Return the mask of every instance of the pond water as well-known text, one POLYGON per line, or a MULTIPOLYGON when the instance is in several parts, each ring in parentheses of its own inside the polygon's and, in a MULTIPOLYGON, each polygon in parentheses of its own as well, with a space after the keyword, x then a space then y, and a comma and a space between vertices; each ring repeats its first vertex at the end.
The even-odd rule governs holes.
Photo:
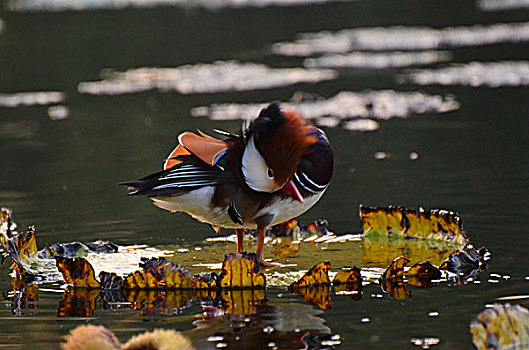
MULTIPOLYGON (((359 205, 443 208, 458 212, 472 243, 493 253, 486 272, 479 274, 480 284, 441 284, 429 289, 410 288, 411 299, 396 299, 382 292, 376 282, 365 286, 360 299, 332 294, 332 307, 323 310, 281 287, 270 288, 258 309, 244 317, 236 315, 206 320, 199 302, 167 304, 170 311, 152 312, 124 307, 104 308, 100 302, 90 315, 62 316, 63 295, 58 283, 39 286, 38 302, 15 308, 8 261, 0 266, 0 348, 54 349, 71 329, 81 324, 105 325, 123 341, 138 333, 163 327, 185 332, 198 348, 216 348, 224 344, 233 349, 302 348, 302 335, 311 348, 325 347, 324 335, 339 335, 338 348, 418 348, 413 339, 433 338, 432 349, 472 349, 469 324, 486 305, 502 297, 529 294, 528 246, 529 110, 528 87, 529 46, 529 11, 525 8, 493 6, 483 1, 391 1, 387 0, 311 1, 293 6, 289 1, 204 3, 197 7, 186 1, 79 1, 75 8, 63 1, 3 0, 0 12, 0 206, 11 208, 19 228, 36 225, 39 248, 59 242, 108 240, 122 246, 141 245, 171 250, 199 246, 214 232, 184 214, 173 215, 153 207, 148 200, 129 197, 115 184, 157 171, 181 131, 199 129, 210 132, 215 128, 236 132, 246 114, 268 101, 302 102, 313 120, 325 130, 335 151, 335 175, 326 194, 315 207, 300 218, 303 223, 326 218, 333 233, 360 233, 359 205), (347 102, 332 97, 350 95, 345 92, 358 92, 347 102)), ((330 260, 335 270, 343 266, 368 267, 366 256, 373 258, 365 244, 353 243, 299 249, 298 269, 307 269, 323 259, 330 260)), ((234 243, 222 243, 211 262, 221 263, 223 254, 235 250, 234 243)), ((382 269, 395 254, 370 265, 382 269)), ((270 251, 266 256, 281 259, 270 251)), ((528 298, 516 301, 528 305, 528 298)))

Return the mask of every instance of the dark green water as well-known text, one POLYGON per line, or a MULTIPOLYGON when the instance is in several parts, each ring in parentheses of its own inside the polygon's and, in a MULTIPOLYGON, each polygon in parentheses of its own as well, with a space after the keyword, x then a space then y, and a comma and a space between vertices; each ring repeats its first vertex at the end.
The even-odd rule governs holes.
MULTIPOLYGON (((300 65, 300 59, 270 55, 268 48, 274 42, 293 40, 297 33, 348 28, 400 25, 442 27, 529 21, 529 11, 480 12, 472 1, 365 1, 296 7, 281 7, 208 10, 171 7, 163 8, 29 13, 0 10, 5 27, 0 36, 0 93, 54 90, 63 92, 70 115, 66 120, 52 121, 43 106, 0 107, 0 205, 11 208, 19 226, 36 225, 40 247, 58 242, 104 239, 120 244, 164 245, 179 242, 196 242, 212 235, 210 229, 184 215, 170 215, 141 200, 128 198, 116 184, 157 170, 181 130, 220 128, 236 132, 239 121, 213 122, 205 118, 191 118, 191 107, 227 102, 244 103, 289 99, 293 92, 301 90, 329 97, 342 90, 388 89, 454 95, 462 107, 448 114, 427 114, 381 121, 379 131, 358 134, 339 128, 325 129, 335 150, 336 167, 332 185, 321 201, 302 218, 307 221, 325 217, 336 233, 359 232, 358 204, 377 206, 398 205, 413 208, 446 208, 459 212, 472 243, 487 247, 493 254, 482 285, 449 286, 445 284, 432 289, 414 290, 412 299, 370 298, 371 293, 380 293, 377 285, 368 286, 359 302, 345 297, 333 297, 334 307, 317 315, 316 327, 326 327, 342 336, 342 348, 412 348, 411 338, 436 337, 441 341, 433 348, 472 349, 469 323, 486 305, 501 296, 529 294, 527 229, 529 225, 528 186, 529 103, 527 87, 505 87, 423 86, 396 83, 396 76, 404 69, 364 70, 344 70, 337 80, 254 91, 188 95, 154 91, 113 96, 94 96, 77 93, 78 82, 99 80, 102 68, 121 70, 147 66, 176 67, 186 64, 232 59, 264 63, 278 68, 300 65), (489 272, 512 277, 497 284, 486 283, 489 272), (377 151, 389 152, 391 157, 382 161, 373 158, 377 151), (419 160, 409 161, 409 152, 418 152, 419 160), (429 311, 439 311, 439 317, 428 317, 429 311), (359 321, 369 316, 369 324, 359 321)), ((0 348, 55 348, 66 332, 87 320, 56 317, 61 294, 39 292, 38 309, 26 309, 21 316, 12 315, 9 305, 0 306, 0 348)), ((195 328, 193 323, 202 309, 195 304, 178 315, 150 317, 130 309, 97 310, 90 323, 107 325, 123 340, 136 333, 161 327, 188 331, 195 328)), ((268 291, 268 309, 254 316, 254 326, 242 330, 243 340, 259 333, 269 322, 284 323, 293 305, 299 307, 303 316, 317 309, 300 298, 275 290, 268 291)), ((500 43, 487 46, 452 48, 453 62, 519 60, 529 59, 529 43, 500 43)), ((203 341, 220 330, 230 332, 230 323, 215 320, 195 336, 203 341)), ((0 265, 0 287, 5 294, 11 290, 8 264, 0 265)), ((233 348, 250 348, 259 344, 234 342, 233 348)))

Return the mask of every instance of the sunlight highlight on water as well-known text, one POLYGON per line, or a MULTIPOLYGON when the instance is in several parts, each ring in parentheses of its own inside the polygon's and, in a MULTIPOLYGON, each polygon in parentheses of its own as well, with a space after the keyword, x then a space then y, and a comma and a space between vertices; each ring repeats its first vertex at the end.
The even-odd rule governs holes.
POLYGON ((298 39, 291 42, 274 43, 271 48, 273 54, 292 56, 307 56, 324 53, 344 53, 356 50, 385 51, 398 50, 429 50, 442 48, 480 46, 501 43, 512 43, 525 42, 529 40, 529 22, 515 23, 453 27, 438 29, 426 27, 406 27, 402 26, 346 29, 335 32, 306 33, 300 34, 298 39))
POLYGON ((480 10, 485 11, 490 11, 509 10, 521 8, 525 8, 529 7, 529 0, 477 0, 477 5, 480 10))
POLYGON ((245 91, 263 89, 267 89, 292 85, 300 83, 314 83, 337 78, 337 73, 332 70, 305 69, 301 68, 284 68, 280 69, 272 68, 262 64, 250 63, 242 63, 235 61, 220 61, 210 64, 187 65, 175 68, 145 68, 131 69, 125 72, 112 72, 102 81, 78 83, 78 92, 95 95, 116 95, 133 93, 152 90, 167 91, 174 91, 184 94, 213 93, 232 91, 245 91))
MULTIPOLYGON (((314 120, 317 125, 330 127, 339 126, 352 131, 372 131, 378 129, 378 123, 371 119, 389 119, 394 117, 405 118, 412 114, 437 113, 445 113, 459 109, 459 103, 450 96, 430 95, 419 92, 400 92, 389 90, 359 92, 343 91, 328 99, 320 98, 310 99, 306 101, 281 103, 283 109, 296 108, 306 119, 314 120)), ((242 120, 254 118, 266 104, 261 102, 254 104, 215 104, 193 108, 191 114, 196 117, 202 117, 206 116, 213 120, 242 120)))
POLYGON ((15 107, 24 106, 43 105, 47 105, 59 103, 63 102, 65 98, 65 94, 61 92, 53 91, 42 91, 40 92, 23 92, 8 94, 0 94, 0 107, 15 107))
POLYGON ((414 83, 421 85, 459 85, 477 87, 484 86, 493 88, 503 86, 529 86, 529 61, 504 61, 502 62, 473 62, 462 64, 455 64, 442 68, 413 70, 405 75, 406 79, 414 83))
POLYGON ((12 11, 45 11, 54 12, 71 10, 76 11, 103 9, 119 9, 132 7, 139 8, 149 8, 163 6, 174 6, 194 8, 199 7, 211 10, 216 10, 226 8, 256 7, 260 8, 272 6, 298 6, 314 4, 319 4, 348 0, 110 0, 79 0, 75 1, 65 0, 8 0, 7 5, 8 9, 12 11))
POLYGON ((348 54, 326 55, 316 58, 311 58, 305 59, 303 63, 306 68, 355 68, 378 69, 414 66, 428 65, 441 62, 446 62, 452 60, 452 54, 447 51, 421 51, 419 52, 391 52, 387 53, 367 52, 355 52, 348 54))

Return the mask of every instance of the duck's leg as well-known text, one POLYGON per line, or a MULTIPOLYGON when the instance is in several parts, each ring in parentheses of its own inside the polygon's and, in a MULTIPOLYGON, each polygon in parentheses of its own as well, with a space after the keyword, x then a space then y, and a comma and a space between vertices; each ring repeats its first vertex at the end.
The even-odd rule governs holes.
POLYGON ((244 251, 244 229, 236 229, 237 245, 237 252, 239 253, 243 253, 244 251))
POLYGON ((259 264, 264 267, 278 267, 281 265, 277 264, 264 261, 264 240, 266 232, 266 227, 259 227, 258 225, 257 232, 257 242, 256 253, 259 264))

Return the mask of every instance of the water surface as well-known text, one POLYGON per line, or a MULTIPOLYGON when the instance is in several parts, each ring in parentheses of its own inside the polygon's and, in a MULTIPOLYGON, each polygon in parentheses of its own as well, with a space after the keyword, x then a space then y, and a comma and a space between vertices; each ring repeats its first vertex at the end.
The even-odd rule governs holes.
MULTIPOLYGON (((171 68, 230 60, 259 64, 278 69, 303 67, 304 60, 320 56, 294 57, 274 55, 272 44, 295 41, 301 33, 337 32, 344 29, 403 26, 436 28, 488 26, 529 21, 527 10, 495 11, 493 5, 482 11, 485 2, 435 1, 402 1, 397 6, 391 1, 377 0, 260 8, 252 7, 209 9, 180 6, 50 12, 13 12, 5 7, 0 11, 0 94, 2 102, 0 108, 0 205, 11 208, 20 227, 36 224, 39 247, 59 242, 109 240, 121 245, 144 244, 151 246, 194 245, 213 235, 210 229, 184 215, 172 215, 157 209, 146 200, 127 197, 117 184, 158 170, 180 131, 217 128, 237 132, 240 120, 214 120, 192 117, 192 108, 229 103, 248 104, 290 100, 297 90, 328 99, 343 91, 391 90, 453 97, 460 107, 447 113, 411 113, 405 118, 378 120, 379 128, 372 132, 353 132, 340 127, 325 127, 335 151, 335 176, 323 200, 301 218, 304 223, 325 217, 334 233, 360 232, 358 205, 378 206, 397 205, 413 208, 445 208, 459 212, 473 245, 487 247, 493 254, 487 271, 480 276, 482 283, 459 286, 443 284, 431 289, 411 289, 411 299, 393 300, 374 283, 365 287, 360 300, 332 295, 332 308, 323 311, 281 288, 268 290, 266 303, 242 325, 236 326, 232 319, 201 321, 202 306, 197 302, 170 315, 155 316, 130 308, 96 309, 90 318, 58 317, 62 293, 39 290, 37 307, 13 313, 8 294, 12 289, 7 262, 0 266, 0 287, 5 295, 0 314, 0 343, 2 348, 55 348, 62 337, 80 323, 102 324, 113 330, 122 341, 139 332, 162 327, 184 331, 201 346, 217 346, 204 340, 210 335, 223 334, 234 348, 262 348, 272 341, 296 349, 296 327, 317 334, 340 334, 343 348, 413 348, 412 338, 434 337, 440 340, 433 348, 472 348, 469 323, 487 304, 507 295, 528 294, 527 233, 529 210, 527 206, 529 167, 527 152, 529 129, 527 84, 464 84, 460 85, 429 82, 419 85, 412 79, 401 79, 415 72, 413 66, 339 68, 337 78, 324 81, 305 81, 246 91, 227 90, 186 94, 155 89, 107 96, 83 94, 78 84, 103 80, 110 70, 120 72, 145 67, 171 68), (49 107, 66 106, 65 118, 50 118, 49 107), (498 283, 487 283, 490 272, 511 277, 498 283), (385 152, 385 159, 375 159, 376 152, 385 152), (277 332, 262 332, 269 325, 277 332)), ((526 61, 529 45, 525 40, 501 40, 488 43, 434 47, 447 52, 450 62, 435 62, 419 69, 445 69, 455 64, 464 70, 470 62, 526 61)), ((361 264, 362 248, 359 244, 354 252, 341 249, 321 254, 361 264)), ((528 37, 527 28, 520 26, 516 35, 528 37)))

